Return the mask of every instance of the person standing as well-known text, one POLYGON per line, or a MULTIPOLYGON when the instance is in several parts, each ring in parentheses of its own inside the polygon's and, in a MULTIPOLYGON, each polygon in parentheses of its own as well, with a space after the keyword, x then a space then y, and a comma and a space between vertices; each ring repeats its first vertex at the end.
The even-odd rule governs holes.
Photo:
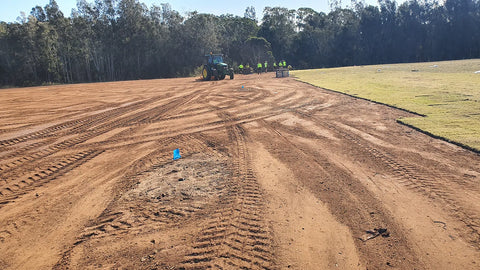
POLYGON ((243 64, 240 64, 239 67, 239 73, 242 74, 243 74, 243 68, 244 68, 243 64))
POLYGON ((265 61, 264 64, 265 73, 269 72, 268 71, 268 67, 267 69, 268 65, 267 61, 265 61))
POLYGON ((262 70, 262 64, 259 62, 258 61, 257 68, 257 73, 260 74, 262 70))

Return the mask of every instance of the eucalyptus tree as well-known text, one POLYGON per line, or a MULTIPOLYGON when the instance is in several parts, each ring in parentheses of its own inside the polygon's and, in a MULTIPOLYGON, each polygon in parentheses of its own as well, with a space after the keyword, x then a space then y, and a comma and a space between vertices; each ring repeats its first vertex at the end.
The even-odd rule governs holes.
POLYGON ((263 37, 271 43, 273 55, 280 59, 288 58, 290 56, 292 43, 297 32, 295 30, 296 27, 295 22, 295 10, 291 10, 286 8, 276 7, 265 7, 261 26, 259 31, 258 36, 263 37))

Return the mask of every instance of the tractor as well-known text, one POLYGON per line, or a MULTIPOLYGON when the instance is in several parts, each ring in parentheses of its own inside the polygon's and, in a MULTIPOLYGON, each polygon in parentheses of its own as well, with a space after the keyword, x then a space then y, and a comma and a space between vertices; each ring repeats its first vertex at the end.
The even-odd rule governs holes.
POLYGON ((234 79, 234 73, 232 68, 229 68, 227 64, 223 62, 223 54, 215 54, 211 53, 206 55, 205 56, 208 63, 203 66, 202 74, 203 80, 208 81, 213 78, 216 80, 223 80, 229 74, 230 79, 234 79))

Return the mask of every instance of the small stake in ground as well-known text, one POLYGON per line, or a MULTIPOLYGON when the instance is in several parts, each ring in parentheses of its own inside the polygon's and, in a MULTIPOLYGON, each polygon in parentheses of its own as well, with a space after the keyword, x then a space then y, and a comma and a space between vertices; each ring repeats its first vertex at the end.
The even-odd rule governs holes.
POLYGON ((181 158, 180 151, 178 148, 174 150, 173 153, 173 160, 176 160, 181 158))

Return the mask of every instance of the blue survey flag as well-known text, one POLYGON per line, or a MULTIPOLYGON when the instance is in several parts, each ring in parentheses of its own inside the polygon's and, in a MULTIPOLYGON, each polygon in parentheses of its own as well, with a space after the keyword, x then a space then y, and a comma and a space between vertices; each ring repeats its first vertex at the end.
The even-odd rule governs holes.
POLYGON ((176 160, 181 158, 180 151, 178 148, 174 150, 173 153, 173 160, 176 160))

